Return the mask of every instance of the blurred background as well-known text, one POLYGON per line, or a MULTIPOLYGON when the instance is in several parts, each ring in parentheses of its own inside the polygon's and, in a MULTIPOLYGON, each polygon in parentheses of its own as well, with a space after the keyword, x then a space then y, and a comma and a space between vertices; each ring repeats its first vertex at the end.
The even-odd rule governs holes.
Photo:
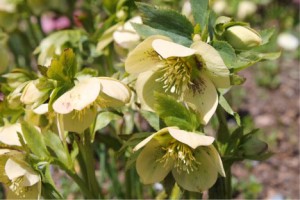
MULTIPOLYGON (((274 200, 289 199, 300 199, 299 188, 300 169, 299 162, 300 107, 300 62, 299 37, 300 31, 299 14, 300 0, 215 0, 210 2, 213 10, 219 15, 231 16, 237 20, 249 22, 254 29, 258 30, 270 28, 275 28, 275 33, 268 48, 270 52, 280 50, 282 53, 279 59, 274 61, 262 62, 243 71, 240 75, 247 79, 243 86, 235 86, 227 96, 234 108, 240 115, 244 123, 249 130, 260 128, 259 136, 269 144, 269 148, 276 154, 266 161, 246 161, 235 164, 232 170, 234 176, 233 185, 233 194, 235 199, 270 199, 274 200)), ((11 0, 12 4, 7 4, 8 0, 0 0, 0 74, 11 71, 16 67, 29 70, 37 70, 37 52, 41 52, 43 48, 50 44, 41 43, 42 39, 58 30, 71 29, 83 29, 87 35, 64 45, 75 49, 78 54, 82 65, 95 68, 101 64, 104 68, 99 70, 99 74, 106 74, 105 70, 107 52, 112 50, 115 44, 110 44, 110 48, 101 51, 97 51, 98 36, 106 29, 118 21, 126 19, 130 16, 123 16, 127 11, 120 9, 117 4, 126 5, 126 9, 134 9, 131 13, 135 13, 134 1, 100 0, 77 1, 73 0, 11 0)), ((108 198, 121 198, 123 190, 129 190, 124 182, 123 174, 117 174, 123 167, 115 154, 115 150, 106 143, 100 143, 98 151, 102 150, 115 159, 107 160, 109 166, 104 174, 103 182, 108 194, 108 198)), ((80 193, 76 185, 57 169, 52 169, 58 186, 68 199, 81 198, 80 193)), ((155 5, 170 7, 179 11, 184 14, 189 12, 187 1, 173 0, 150 0, 144 1, 155 5)), ((147 190, 150 197, 161 189, 159 185, 147 190)), ((133 184, 131 190, 136 190, 143 191, 142 186, 133 184)), ((116 72, 123 63, 116 57, 116 72)), ((133 180, 137 178, 135 172, 127 172, 132 174, 133 180)), ((134 191, 131 197, 138 198, 134 191)), ((103 155, 99 153, 99 158, 103 155)))

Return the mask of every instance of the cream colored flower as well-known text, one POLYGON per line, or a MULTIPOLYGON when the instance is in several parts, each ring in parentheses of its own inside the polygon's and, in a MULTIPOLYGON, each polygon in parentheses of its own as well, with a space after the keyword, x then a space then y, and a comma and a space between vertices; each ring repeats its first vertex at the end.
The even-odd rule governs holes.
POLYGON ((225 174, 221 160, 217 151, 212 144, 215 138, 200 134, 181 130, 176 127, 167 127, 153 134, 138 144, 134 149, 136 151, 143 148, 138 156, 136 163, 136 168, 141 180, 145 184, 150 184, 161 181, 167 176, 171 171, 177 183, 183 188, 189 191, 202 192, 210 188, 216 182, 219 172, 223 177, 225 174))
MULTIPOLYGON (((5 149, 1 149, 0 156, 0 182, 4 183, 7 190, 7 199, 39 199, 41 192, 41 179, 39 174, 32 169, 30 165, 26 163, 25 159, 25 155, 21 152, 12 150, 5 149)), ((0 142, 7 145, 21 146, 19 139, 18 133, 22 134, 21 126, 18 122, 17 124, 9 125, 0 128, 0 142)))
POLYGON ((80 133, 88 127, 94 120, 96 116, 97 112, 97 108, 116 107, 122 106, 129 102, 131 95, 129 88, 124 84, 116 79, 105 77, 86 77, 79 80, 72 89, 66 92, 56 100, 53 104, 53 108, 55 112, 64 115, 64 126, 65 130, 78 132, 80 133))
POLYGON ((125 68, 128 73, 139 74, 136 84, 136 91, 144 109, 152 111, 155 103, 153 95, 153 91, 162 92, 174 96, 184 102, 198 113, 202 123, 206 124, 214 113, 218 103, 218 97, 216 88, 228 88, 230 85, 229 71, 218 52, 210 45, 201 41, 194 42, 190 48, 174 43, 169 38, 162 36, 151 36, 138 45, 128 56, 125 62, 125 68))
POLYGON ((136 16, 129 20, 122 26, 119 27, 113 34, 113 38, 116 43, 120 46, 125 49, 131 49, 137 45, 140 41, 141 38, 140 37, 136 32, 135 30, 131 24, 132 23, 142 24, 142 20, 140 16, 136 16))

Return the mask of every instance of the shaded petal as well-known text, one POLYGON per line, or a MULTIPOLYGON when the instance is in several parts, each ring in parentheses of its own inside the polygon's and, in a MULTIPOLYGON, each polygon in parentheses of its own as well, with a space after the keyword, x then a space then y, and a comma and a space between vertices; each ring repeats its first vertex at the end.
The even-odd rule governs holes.
POLYGON ((217 179, 218 173, 218 172, 210 158, 210 156, 204 151, 200 149, 196 149, 198 150, 195 153, 195 157, 196 159, 200 164, 197 169, 193 171, 188 173, 185 171, 179 171, 179 173, 175 167, 172 171, 172 173, 177 183, 183 188, 189 191, 198 192, 202 192, 208 189, 213 186, 217 179))
POLYGON ((81 81, 70 90, 65 93, 56 100, 53 104, 53 108, 57 113, 64 114, 70 113, 73 110, 81 110, 83 109, 95 101, 97 98, 101 89, 100 79, 94 77, 92 78, 85 79, 81 81))
POLYGON ((218 51, 208 44, 201 41, 196 41, 198 42, 193 43, 191 47, 191 48, 196 50, 197 51, 196 55, 200 61, 204 62, 205 64, 205 71, 210 78, 212 80, 216 87, 221 88, 225 88, 230 87, 230 73, 218 51))
POLYGON ((115 79, 107 77, 99 77, 100 82, 102 87, 100 95, 100 97, 102 93, 106 94, 101 97, 106 98, 108 105, 108 106, 115 107, 121 106, 129 102, 131 97, 131 93, 130 89, 126 85, 119 81, 115 79))
POLYGON ((93 123, 95 119, 97 114, 97 110, 95 108, 91 108, 86 110, 82 113, 75 113, 75 111, 67 114, 63 115, 63 118, 64 130, 79 133, 84 133, 82 132, 86 129, 93 123))
POLYGON ((204 149, 209 156, 210 154, 211 159, 213 162, 215 166, 218 170, 218 171, 221 175, 221 176, 225 177, 226 175, 224 170, 222 161, 220 156, 218 152, 214 146, 212 145, 205 147, 204 149))
POLYGON ((21 125, 18 123, 15 124, 6 126, 5 126, 0 129, 0 142, 1 142, 8 145, 12 145, 21 146, 17 132, 21 133, 22 135, 21 125))
POLYGON ((159 159, 161 159, 165 153, 163 149, 161 147, 159 143, 159 142, 154 139, 149 142, 141 152, 138 157, 136 162, 136 166, 137 172, 141 179, 141 181, 145 184, 149 184, 161 181, 164 179, 171 170, 173 166, 173 162, 170 161, 167 165, 164 166, 165 163, 159 162, 159 159))
MULTIPOLYGON (((143 140, 138 144, 135 146, 133 150, 136 151, 143 147, 149 142, 150 142, 152 138, 159 136, 166 136, 168 136, 164 134, 168 133, 168 128, 164 128, 158 131, 159 132, 154 133, 143 140)), ((162 144, 163 143, 165 142, 159 140, 161 140, 161 137, 157 140, 160 144, 161 146, 162 144)))
POLYGON ((207 124, 210 119, 215 112, 216 109, 218 104, 218 97, 216 89, 214 85, 209 79, 204 76, 201 76, 200 78, 202 82, 201 83, 201 91, 199 92, 196 91, 195 93, 191 90, 186 90, 184 95, 183 96, 184 101, 194 110, 199 113, 200 117, 201 123, 206 124, 207 124))
POLYGON ((26 189, 24 189, 17 193, 13 191, 9 188, 7 188, 7 199, 40 199, 41 187, 41 182, 37 183, 36 184, 29 187, 26 187, 26 189))
POLYGON ((177 140, 189 146, 194 149, 195 149, 200 146, 207 146, 212 144, 214 140, 214 138, 209 136, 202 135, 195 133, 182 130, 174 128, 170 128, 169 126, 168 130, 171 136, 177 140))
POLYGON ((127 58, 125 61, 125 70, 129 73, 141 73, 150 70, 154 69, 162 64, 162 62, 158 55, 154 50, 152 46, 152 42, 156 39, 158 39, 171 40, 168 38, 163 36, 159 36, 155 35, 157 36, 151 36, 146 39, 138 45, 137 44, 136 48, 129 53, 127 58))
POLYGON ((155 103, 154 92, 164 93, 168 95, 175 95, 168 92, 165 92, 163 88, 163 83, 155 80, 163 76, 163 72, 155 71, 157 72, 149 71, 147 72, 141 73, 138 77, 136 83, 136 91, 142 106, 142 109, 146 110, 153 111, 154 105, 155 103))
POLYGON ((154 41, 153 39, 152 45, 153 49, 162 57, 165 59, 171 57, 187 57, 192 55, 195 54, 196 50, 189 48, 186 47, 176 43, 162 39, 155 39, 154 41))

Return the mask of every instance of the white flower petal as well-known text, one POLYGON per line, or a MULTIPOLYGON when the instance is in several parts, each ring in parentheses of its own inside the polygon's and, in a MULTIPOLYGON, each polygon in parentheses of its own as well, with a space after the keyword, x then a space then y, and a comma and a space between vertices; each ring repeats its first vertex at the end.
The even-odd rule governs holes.
POLYGON ((167 40, 161 39, 155 39, 154 41, 153 39, 152 45, 153 49, 162 57, 165 59, 171 57, 185 57, 193 55, 196 51, 194 49, 188 48, 179 44, 167 40))
POLYGON ((111 106, 117 106, 122 105, 129 102, 131 97, 131 93, 129 88, 126 85, 119 81, 115 79, 106 77, 99 77, 99 78, 102 88, 101 92, 105 93, 107 95, 112 98, 109 103, 111 103, 111 106))
POLYGON ((3 144, 12 145, 21 146, 17 132, 21 133, 22 135, 21 125, 18 123, 15 124, 6 126, 0 128, 0 142, 5 143, 3 144))
POLYGON ((222 161, 220 156, 218 152, 214 146, 212 145, 211 145, 204 149, 205 151, 206 149, 206 153, 211 156, 211 160, 212 160, 215 166, 218 170, 218 171, 221 175, 221 176, 225 177, 226 175, 224 170, 222 161))
POLYGON ((196 55, 199 59, 200 60, 205 63, 205 71, 217 88, 226 88, 230 86, 230 73, 219 53, 211 46, 208 44, 201 41, 196 41, 198 42, 193 43, 191 47, 191 48, 196 50, 197 51, 196 55))
POLYGON ((214 138, 210 136, 201 135, 196 133, 186 131, 174 128, 169 127, 168 130, 171 136, 178 141, 187 145, 194 149, 195 149, 200 146, 207 146, 212 144, 214 140, 214 138))
POLYGON ((56 112, 61 114, 65 114, 69 113, 74 110, 81 110, 83 109, 95 101, 97 98, 101 89, 100 79, 93 77, 94 78, 85 79, 81 81, 77 84, 70 90, 65 93, 56 100, 53 104, 53 108, 56 112))
POLYGON ((189 191, 196 192, 202 192, 208 189, 213 186, 217 179, 218 173, 218 172, 211 160, 210 156, 204 151, 202 150, 197 150, 195 153, 195 157, 196 159, 200 164, 197 169, 188 173, 184 171, 180 171, 179 173, 175 167, 172 171, 172 173, 177 183, 183 188, 189 191))
POLYGON ((136 163, 136 168, 141 180, 144 184, 149 184, 161 181, 164 179, 171 170, 174 164, 170 161, 165 167, 164 165, 165 163, 159 161, 163 156, 165 152, 163 151, 161 146, 160 146, 159 142, 154 139, 149 142, 141 152, 138 157, 136 163))
POLYGON ((40 115, 45 114, 48 112, 48 103, 44 103, 46 104, 42 104, 33 110, 33 112, 40 115))
POLYGON ((202 83, 200 92, 194 92, 190 90, 186 90, 184 95, 183 98, 186 103, 194 110, 199 113, 200 116, 199 116, 203 124, 207 124, 210 119, 215 112, 216 109, 218 104, 218 97, 216 89, 214 85, 209 79, 204 76, 201 76, 202 83))
POLYGON ((23 167, 18 163, 11 159, 8 159, 5 165, 5 172, 9 179, 12 180, 19 177, 24 176, 27 172, 25 168, 23 167))
POLYGON ((128 73, 141 73, 150 70, 155 69, 160 66, 162 62, 157 54, 154 50, 152 46, 152 42, 156 39, 159 39, 170 40, 169 38, 162 36, 150 36, 138 45, 137 44, 136 48, 129 53, 127 58, 125 61, 125 68, 128 73))

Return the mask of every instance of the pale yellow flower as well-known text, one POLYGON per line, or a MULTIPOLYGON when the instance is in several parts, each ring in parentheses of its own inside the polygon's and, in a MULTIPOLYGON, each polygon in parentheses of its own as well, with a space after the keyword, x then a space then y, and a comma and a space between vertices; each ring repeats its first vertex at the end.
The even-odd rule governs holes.
POLYGON ((145 184, 150 184, 161 181, 171 172, 179 186, 189 191, 202 192, 210 188, 216 181, 219 173, 223 176, 225 175, 221 159, 217 151, 212 144, 214 140, 214 137, 206 136, 200 133, 195 133, 181 130, 176 127, 167 127, 153 134, 138 144, 134 149, 136 151, 143 148, 138 156, 136 163, 136 168, 141 180, 145 184))
POLYGON ((83 131, 93 122, 96 116, 98 108, 115 107, 122 106, 129 102, 131 96, 131 92, 127 86, 121 82, 115 79, 106 77, 86 77, 81 79, 77 82, 73 88, 66 92, 56 100, 53 104, 53 108, 55 112, 64 115, 64 126, 65 130, 77 132, 81 133, 83 131))
POLYGON ((230 85, 230 75, 229 71, 218 52, 210 45, 201 41, 194 42, 190 48, 174 43, 169 38, 162 36, 151 36, 138 45, 128 56, 125 62, 125 68, 128 73, 139 74, 136 83, 136 91, 143 107, 141 108, 152 111, 156 100, 153 97, 154 91, 168 94, 173 96, 185 103, 191 108, 197 112, 203 124, 206 124, 214 113, 218 103, 218 97, 216 88, 228 88, 230 85))

